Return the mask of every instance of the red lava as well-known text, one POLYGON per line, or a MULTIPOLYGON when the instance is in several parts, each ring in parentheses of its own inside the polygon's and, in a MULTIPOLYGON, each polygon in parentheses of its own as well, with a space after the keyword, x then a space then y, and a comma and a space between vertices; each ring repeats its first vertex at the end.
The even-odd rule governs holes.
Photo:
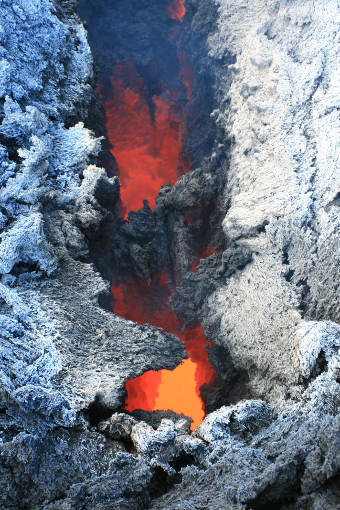
MULTIPOLYGON (((107 134, 113 147, 112 152, 118 164, 121 187, 121 198, 120 211, 126 218, 128 211, 140 209, 143 205, 143 199, 147 199, 151 208, 155 208, 155 199, 161 185, 169 183, 173 185, 177 180, 178 176, 190 170, 190 160, 182 151, 182 138, 185 122, 185 109, 177 103, 178 91, 170 91, 164 83, 162 94, 147 98, 143 80, 136 70, 132 61, 116 64, 112 74, 110 90, 100 89, 105 107, 107 134)), ((113 284, 112 289, 114 297, 114 312, 118 315, 141 324, 148 323, 178 336, 184 343, 189 357, 173 370, 149 371, 138 377, 127 381, 126 386, 127 394, 126 409, 132 411, 136 409, 153 410, 170 410, 190 416, 193 420, 191 428, 195 429, 204 417, 204 405, 200 392, 200 387, 211 382, 217 375, 209 362, 205 347, 211 345, 204 335, 200 324, 185 328, 168 304, 171 293, 165 271, 161 275, 155 276, 150 284, 132 279, 119 285, 113 284)), ((188 101, 191 97, 194 82, 191 61, 183 52, 179 58, 180 69, 179 78, 186 89, 188 101)), ((184 0, 176 0, 167 7, 172 18, 182 21, 185 14, 184 0)), ((193 263, 194 270, 199 260, 193 263)))
POLYGON ((138 377, 127 381, 126 386, 128 396, 126 402, 126 409, 130 411, 137 409, 151 410, 163 409, 185 414, 193 419, 192 429, 195 429, 204 417, 204 405, 200 393, 200 387, 211 382, 216 375, 209 361, 205 346, 211 345, 204 335, 200 324, 185 329, 172 309, 168 306, 168 299, 171 293, 168 286, 165 271, 160 276, 155 278, 150 285, 146 284, 143 285, 132 280, 120 286, 113 285, 112 290, 115 297, 114 310, 116 314, 141 324, 148 323, 176 335, 184 342, 189 358, 184 360, 181 365, 172 370, 149 371, 138 377))
POLYGON ((113 146, 112 152, 116 159, 120 172, 121 194, 121 203, 120 212, 126 217, 128 211, 140 209, 143 205, 143 199, 148 199, 151 208, 155 208, 155 198, 161 185, 169 183, 173 185, 177 181, 178 176, 188 171, 188 160, 181 155, 184 120, 184 114, 177 106, 174 96, 169 90, 165 90, 161 96, 152 98, 154 108, 152 113, 145 94, 143 80, 138 74, 132 62, 116 64, 111 79, 110 98, 106 90, 104 102, 108 137, 113 146))
POLYGON ((167 8, 167 9, 170 14, 171 18, 175 19, 181 22, 182 22, 186 12, 185 5, 185 0, 174 0, 167 8))

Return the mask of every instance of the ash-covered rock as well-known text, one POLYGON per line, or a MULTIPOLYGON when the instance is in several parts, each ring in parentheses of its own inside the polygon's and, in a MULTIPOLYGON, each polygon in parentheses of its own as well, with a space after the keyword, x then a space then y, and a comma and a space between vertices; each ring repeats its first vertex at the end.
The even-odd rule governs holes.
POLYGON ((239 2, 216 2, 219 10, 218 28, 209 40, 210 55, 217 64, 227 50, 235 55, 235 62, 226 70, 215 65, 219 105, 213 113, 216 120, 233 139, 227 185, 224 192, 230 201, 223 223, 227 244, 252 254, 252 261, 231 275, 225 275, 216 291, 211 294, 206 302, 204 312, 206 330, 214 332, 215 341, 228 349, 235 366, 247 370, 254 395, 275 400, 286 393, 298 392, 297 347, 295 332, 300 319, 339 321, 338 277, 339 257, 337 236, 339 217, 335 199, 339 191, 336 177, 338 144, 335 140, 339 122, 337 114, 339 90, 336 80, 339 49, 332 39, 337 30, 338 6, 336 2, 319 3, 315 9, 307 1, 295 1, 286 5, 258 0, 240 9, 239 2))
POLYGON ((190 426, 192 422, 192 418, 188 417, 183 414, 178 414, 170 410, 165 411, 159 410, 153 411, 151 412, 137 409, 130 414, 138 420, 142 421, 150 425, 154 428, 158 427, 163 419, 169 419, 176 423, 176 430, 181 430, 184 432, 189 432, 190 426))
POLYGON ((192 156, 194 171, 160 190, 155 211, 146 204, 125 223, 118 213, 119 181, 95 165, 103 158, 102 141, 89 130, 95 123, 96 102, 91 52, 73 0, 3 1, 0 6, 0 200, 0 308, 0 502, 2 508, 44 510, 165 509, 169 510, 232 509, 335 510, 339 500, 339 294, 337 142, 339 100, 337 39, 339 7, 335 0, 311 4, 308 0, 281 2, 258 0, 251 2, 186 0, 187 14, 174 46, 167 37, 167 2, 87 2, 87 10, 101 9, 122 25, 116 35, 105 13, 96 18, 105 33, 101 43, 103 74, 109 77, 113 60, 135 58, 152 95, 152 59, 156 60, 175 87, 179 87, 175 60, 177 49, 191 49, 195 81, 192 99, 185 107, 188 114, 185 148, 192 156), (213 345, 208 353, 223 382, 216 388, 202 388, 209 414, 193 435, 188 418, 169 412, 122 411, 125 381, 149 369, 174 368, 185 354, 182 343, 173 335, 114 316, 108 282, 113 275, 133 274, 145 282, 166 265, 172 274, 172 306, 187 323, 201 321, 213 345), (160 48, 168 52, 173 66, 168 67, 160 48), (154 49, 160 30, 162 43, 154 49))
POLYGON ((101 421, 98 425, 98 430, 105 435, 110 438, 116 440, 127 440, 131 438, 131 434, 133 426, 137 423, 135 419, 131 416, 127 414, 121 413, 114 413, 109 420, 101 421))
POLYGON ((95 508, 103 510, 108 510, 112 508, 119 510, 138 510, 147 506, 150 500, 147 488, 152 479, 152 474, 150 468, 139 458, 125 452, 119 452, 111 462, 105 474, 95 478, 91 478, 86 482, 75 484, 69 492, 67 498, 56 502, 42 506, 43 510, 66 510, 86 508, 95 508))
MULTIPOLYGON (((101 148, 101 142, 85 126, 90 106, 94 99, 92 58, 83 25, 75 14, 75 3, 68 1, 13 2, 5 0, 0 7, 1 98, 0 117, 1 198, 0 291, 1 355, 0 394, 1 508, 39 508, 65 496, 70 487, 81 483, 83 488, 75 489, 64 504, 75 508, 83 498, 92 509, 96 503, 89 494, 96 491, 99 478, 107 475, 114 485, 114 474, 129 469, 132 477, 139 478, 130 467, 141 464, 131 456, 116 465, 111 464, 117 452, 125 449, 120 442, 105 439, 104 435, 90 431, 83 418, 83 412, 95 422, 123 404, 126 379, 139 375, 149 369, 174 368, 185 354, 183 344, 175 337, 150 326, 140 326, 115 316, 100 305, 108 306, 109 282, 103 280, 91 262, 89 243, 109 220, 113 226, 121 221, 115 207, 119 196, 118 178, 108 178, 104 170, 93 165, 101 148), (100 394, 101 407, 94 405, 100 394)), ((126 498, 133 505, 148 498, 144 489, 150 472, 147 466, 141 465, 142 486, 126 498)), ((121 487, 111 494, 114 501, 125 501, 121 487)))
POLYGON ((264 402, 248 400, 233 407, 226 407, 208 415, 195 433, 210 443, 209 452, 203 457, 204 468, 186 467, 182 472, 183 481, 163 497, 152 504, 151 508, 173 510, 183 508, 183 500, 189 509, 202 508, 203 504, 209 508, 218 509, 235 505, 235 509, 247 504, 247 508, 263 508, 286 503, 288 508, 302 508, 306 501, 324 501, 324 508, 330 510, 337 496, 333 482, 338 474, 340 465, 339 450, 339 420, 338 409, 339 385, 336 381, 335 372, 330 370, 318 377, 304 393, 300 402, 292 402, 282 405, 279 412, 264 402))
POLYGON ((64 495, 68 488, 86 479, 95 479, 106 473, 110 468, 112 460, 118 452, 124 452, 123 446, 116 442, 109 442, 101 435, 88 430, 85 426, 68 430, 62 428, 42 434, 29 434, 25 432, 19 432, 12 441, 5 442, 1 446, 1 481, 3 489, 0 497, 2 508, 43 508, 46 501, 54 501, 64 495))
MULTIPOLYGON (((215 344, 211 357, 222 378, 226 379, 221 358, 236 373, 246 375, 244 385, 239 387, 239 397, 263 398, 265 409, 271 409, 270 418, 259 424, 258 399, 222 408, 207 416, 197 432, 212 441, 213 453, 205 469, 185 468, 182 483, 151 505, 156 509, 240 508, 331 509, 338 506, 339 460, 339 325, 339 253, 337 247, 339 226, 337 168, 336 155, 338 151, 337 133, 339 92, 337 82, 338 45, 334 44, 333 34, 339 32, 338 18, 339 8, 336 2, 320 3, 315 8, 308 2, 298 0, 287 4, 259 1, 252 2, 218 2, 218 27, 208 40, 211 70, 215 75, 217 105, 212 115, 231 140, 226 186, 223 228, 225 235, 224 264, 214 270, 212 266, 213 256, 201 262, 195 274, 187 274, 173 299, 175 305, 190 320, 197 307, 184 306, 185 301, 197 303, 207 335, 215 344), (254 409, 244 421, 239 421, 237 409, 242 405, 254 409), (211 291, 205 299, 199 292, 206 273, 211 291), (225 61, 232 52, 235 62, 225 61)), ((236 386, 231 378, 224 387, 226 401, 230 401, 230 384, 236 386)), ((200 2, 190 2, 196 7, 200 2)))
POLYGON ((225 440, 228 435, 239 436, 244 439, 249 433, 253 433, 259 429, 270 424, 273 420, 273 410, 271 406, 261 401, 256 401, 248 400, 238 404, 233 407, 222 407, 216 411, 209 414, 195 432, 195 435, 212 444, 216 443, 220 440, 225 440))

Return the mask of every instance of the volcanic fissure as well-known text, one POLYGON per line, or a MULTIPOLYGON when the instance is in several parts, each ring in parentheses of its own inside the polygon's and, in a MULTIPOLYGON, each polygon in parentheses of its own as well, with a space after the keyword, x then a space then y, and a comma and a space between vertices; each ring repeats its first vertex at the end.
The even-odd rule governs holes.
MULTIPOLYGON (((110 42, 107 26, 99 35, 100 20, 93 29, 89 20, 89 31, 98 57, 98 93, 104 109, 104 129, 112 159, 111 172, 119 176, 120 192, 118 207, 121 218, 118 222, 121 234, 116 244, 120 247, 112 257, 112 278, 113 310, 117 315, 141 324, 147 323, 175 335, 184 343, 188 358, 173 370, 150 370, 126 382, 125 410, 131 412, 137 409, 148 411, 169 410, 192 418, 191 430, 195 429, 204 418, 207 406, 204 397, 219 379, 208 357, 208 351, 212 344, 204 334, 198 315, 187 320, 186 313, 176 313, 171 303, 177 288, 181 286, 184 271, 176 253, 176 239, 172 239, 174 230, 171 214, 164 214, 164 200, 180 177, 196 169, 199 158, 195 152, 198 143, 189 143, 193 138, 193 126, 201 114, 199 98, 195 96, 196 78, 189 45, 183 49, 186 38, 186 10, 184 0, 154 2, 144 9, 159 19, 164 32, 158 41, 156 24, 154 30, 140 25, 139 14, 144 7, 132 1, 131 11, 119 3, 113 8, 117 19, 125 18, 126 37, 133 38, 127 42, 123 34, 112 36, 115 40, 110 42), (145 220, 153 225, 162 222, 163 230, 172 222, 165 248, 161 249, 155 243, 162 245, 162 239, 152 239, 155 253, 151 255, 145 239, 152 238, 152 233, 143 231, 138 245, 131 240, 131 231, 135 232, 145 220), (129 260, 134 257, 132 246, 138 251, 138 263, 129 260), (126 19, 134 12, 135 20, 130 27, 126 19), (127 246, 122 247, 122 236, 128 239, 127 246), (147 259, 144 264, 140 263, 142 258, 147 259)), ((189 240, 188 248, 187 272, 194 274, 202 261, 221 252, 220 247, 206 235, 206 221, 214 210, 214 197, 209 197, 206 201, 186 207, 181 213, 181 228, 189 240)), ((203 155, 210 142, 203 139, 199 144, 203 155)), ((91 15, 84 6, 83 16, 90 20, 91 15)))

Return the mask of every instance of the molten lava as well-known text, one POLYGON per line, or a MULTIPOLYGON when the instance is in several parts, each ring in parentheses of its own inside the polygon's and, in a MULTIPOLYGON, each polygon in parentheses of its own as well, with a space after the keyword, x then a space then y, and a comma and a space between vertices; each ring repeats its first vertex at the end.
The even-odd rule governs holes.
MULTIPOLYGON (((185 89, 187 101, 191 99, 194 82, 191 59, 183 53, 179 56, 178 89, 170 91, 161 76, 157 85, 158 95, 148 96, 147 88, 132 62, 119 63, 114 67, 109 87, 101 87, 100 92, 105 108, 107 133, 112 146, 112 152, 118 164, 121 187, 121 200, 120 211, 126 218, 128 211, 141 209, 145 198, 153 209, 155 205, 155 199, 161 186, 168 183, 174 184, 179 176, 190 170, 190 159, 182 150, 182 138, 185 122, 185 89)), ((116 314, 141 324, 148 323, 178 336, 184 343, 189 356, 174 370, 149 371, 126 383, 127 396, 126 409, 130 411, 135 409, 154 410, 170 410, 193 417, 192 429, 196 428, 204 416, 204 405, 199 391, 202 386, 211 382, 216 375, 209 361, 205 347, 211 345, 204 335, 200 325, 185 328, 168 304, 170 292, 165 270, 161 275, 155 276, 150 284, 132 279, 118 285, 113 284, 114 310, 116 314)), ((185 14, 184 0, 175 0, 167 6, 171 17, 182 22, 185 14)), ((171 38, 177 36, 173 31, 171 38)))
POLYGON ((125 216, 128 211, 140 209, 143 205, 143 199, 148 199, 151 209, 155 207, 155 198, 162 184, 174 184, 179 176, 189 170, 187 159, 181 155, 184 118, 183 112, 176 104, 175 95, 165 89, 161 96, 153 96, 151 105, 146 95, 142 78, 138 75, 132 62, 124 62, 116 65, 112 74, 110 91, 102 91, 106 116, 106 124, 108 137, 113 146, 112 152, 116 159, 120 170, 121 198, 122 204, 119 211, 125 216))
POLYGON ((148 323, 178 336, 184 343, 189 357, 173 370, 150 371, 137 378, 127 381, 126 386, 128 396, 126 402, 126 410, 142 409, 151 411, 159 409, 166 410, 170 409, 178 413, 183 413, 193 419, 192 428, 194 430, 204 417, 204 405, 200 393, 200 387, 211 382, 216 375, 209 361, 205 346, 211 345, 204 335, 200 325, 193 326, 185 329, 172 309, 167 305, 170 292, 164 271, 160 277, 155 277, 150 285, 138 283, 133 280, 119 286, 113 286, 112 290, 115 298, 114 309, 116 314, 141 324, 148 323))
POLYGON ((186 12, 185 5, 185 0, 174 0, 167 8, 169 13, 170 13, 171 18, 176 19, 181 22, 182 22, 186 12))

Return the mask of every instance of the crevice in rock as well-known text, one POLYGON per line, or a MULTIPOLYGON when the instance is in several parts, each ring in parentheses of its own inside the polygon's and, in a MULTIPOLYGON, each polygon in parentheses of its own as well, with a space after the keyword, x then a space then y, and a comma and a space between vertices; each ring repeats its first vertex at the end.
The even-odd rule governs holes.
POLYGON ((8 154, 8 156, 9 160, 15 162, 13 163, 19 164, 22 162, 22 158, 20 157, 18 153, 19 145, 16 139, 14 138, 11 139, 1 134, 0 135, 0 144, 7 148, 6 149, 8 154))
POLYGON ((183 452, 178 456, 176 457, 169 463, 171 467, 175 469, 177 473, 183 468, 184 468, 191 465, 197 465, 197 460, 192 454, 188 454, 188 453, 183 452))
POLYGON ((154 470, 154 472, 149 485, 149 492, 151 499, 157 498, 163 495, 169 491, 176 483, 180 483, 182 477, 178 473, 174 474, 170 474, 160 467, 157 466, 154 470))
MULTIPOLYGON (((336 470, 337 338, 336 311, 336 207, 340 202, 332 174, 337 146, 332 135, 337 128, 334 82, 336 1, 326 9, 304 5, 302 21, 297 2, 248 1, 241 8, 238 1, 184 0, 80 0, 80 8, 87 18, 96 70, 93 78, 92 55, 76 11, 78 0, 2 1, 0 6, 2 67, 0 157, 3 161, 1 223, 1 283, 2 403, 0 407, 1 485, 1 508, 148 508, 226 508, 259 493, 246 507, 253 510, 306 508, 334 501, 339 495, 339 476, 328 479, 336 470), (130 189, 139 197, 133 205, 123 204, 128 180, 124 171, 124 143, 111 135, 123 117, 116 114, 115 96, 126 93, 130 113, 142 112, 142 129, 137 129, 138 117, 128 119, 129 133, 143 139, 147 127, 160 144, 175 147, 178 166, 172 176, 158 182, 153 196, 140 197, 146 178, 130 189), (191 368, 195 397, 199 396, 199 423, 206 413, 211 413, 193 436, 189 432, 193 421, 182 412, 145 410, 172 407, 148 401, 143 410, 136 408, 146 387, 132 382, 150 372, 157 380, 152 389, 160 388, 158 371, 175 373, 182 359, 202 368, 199 374, 191 368), (165 322, 143 317, 144 303, 157 312, 162 304, 176 328, 166 329, 165 322), (154 130, 166 112, 171 121, 162 124, 181 136, 169 137, 154 130), (313 35, 322 18, 323 38, 313 35), (105 140, 100 144, 79 122, 105 140), (5 96, 20 105, 5 107, 5 96), (133 305, 124 310, 126 294, 133 305), (156 280, 158 291, 148 298, 156 280), (122 388, 126 378, 127 401, 122 388)), ((140 153, 127 164, 136 174, 140 153)), ((149 170, 158 146, 152 146, 149 170)), ((146 397, 159 398, 155 390, 146 397)), ((188 387, 182 383, 178 395, 188 387)))
POLYGON ((169 464, 177 473, 168 474, 165 470, 160 467, 155 467, 153 475, 149 487, 149 492, 151 499, 154 499, 160 497, 168 492, 174 485, 179 484, 182 480, 182 475, 180 474, 180 470, 185 467, 192 465, 197 465, 197 461, 193 455, 184 453, 174 458, 169 464))
POLYGON ((338 192, 335 196, 333 200, 327 204, 326 209, 328 209, 332 206, 335 206, 340 207, 340 192, 338 192))
MULTIPOLYGON (((80 1, 79 14, 86 19, 90 42, 95 57, 99 96, 102 102, 93 101, 87 123, 99 135, 106 137, 100 159, 109 174, 119 175, 119 168, 111 158, 118 150, 108 139, 108 109, 114 73, 121 79, 121 71, 127 73, 127 88, 138 92, 139 82, 143 81, 143 91, 152 119, 156 122, 156 98, 164 93, 164 84, 176 93, 175 109, 185 112, 185 119, 181 153, 181 165, 190 165, 192 172, 185 175, 173 186, 165 185, 160 189, 154 212, 147 202, 138 212, 130 211, 127 223, 119 216, 117 207, 123 215, 121 201, 116 205, 103 204, 111 210, 97 232, 88 234, 90 257, 105 278, 124 285, 150 285, 156 275, 165 272, 172 292, 200 266, 201 280, 219 277, 220 262, 205 273, 205 258, 215 252, 218 261, 225 246, 221 224, 223 217, 221 203, 228 165, 228 149, 224 131, 217 126, 211 114, 215 105, 213 73, 206 55, 206 36, 215 24, 217 16, 216 8, 209 2, 203 8, 190 1, 186 3, 186 16, 182 24, 174 23, 167 13, 168 2, 99 3, 80 1), (109 31, 110 20, 114 20, 115 32, 109 31), (192 30, 194 16, 197 28, 192 30)), ((185 301, 175 298, 170 303, 187 324, 194 324, 202 318, 201 308, 207 295, 214 289, 200 289, 201 296, 194 318, 185 301)), ((208 388, 202 387, 202 395, 210 401, 206 403, 206 409, 212 409, 222 401, 226 385, 220 384, 217 398, 212 385, 208 388)), ((101 294, 98 300, 99 305, 108 311, 110 300, 108 294, 101 294)), ((229 53, 223 61, 226 66, 232 64, 236 59, 229 53)), ((242 257, 235 266, 242 269, 248 260, 242 257)), ((189 292, 189 302, 193 296, 192 288, 189 292)))
POLYGON ((94 401, 89 405, 87 409, 84 410, 84 414, 87 419, 92 427, 97 426, 100 422, 105 420, 111 417, 114 411, 114 410, 106 405, 103 401, 103 397, 101 394, 97 394, 94 401))
POLYGON ((325 356, 325 351, 321 350, 315 362, 312 373, 311 374, 311 378, 315 378, 316 377, 321 373, 326 371, 328 366, 328 363, 325 356))
POLYGON ((307 278, 301 278, 296 284, 296 285, 300 292, 300 302, 298 306, 302 313, 305 314, 310 304, 309 301, 310 292, 310 288, 307 282, 307 278))

